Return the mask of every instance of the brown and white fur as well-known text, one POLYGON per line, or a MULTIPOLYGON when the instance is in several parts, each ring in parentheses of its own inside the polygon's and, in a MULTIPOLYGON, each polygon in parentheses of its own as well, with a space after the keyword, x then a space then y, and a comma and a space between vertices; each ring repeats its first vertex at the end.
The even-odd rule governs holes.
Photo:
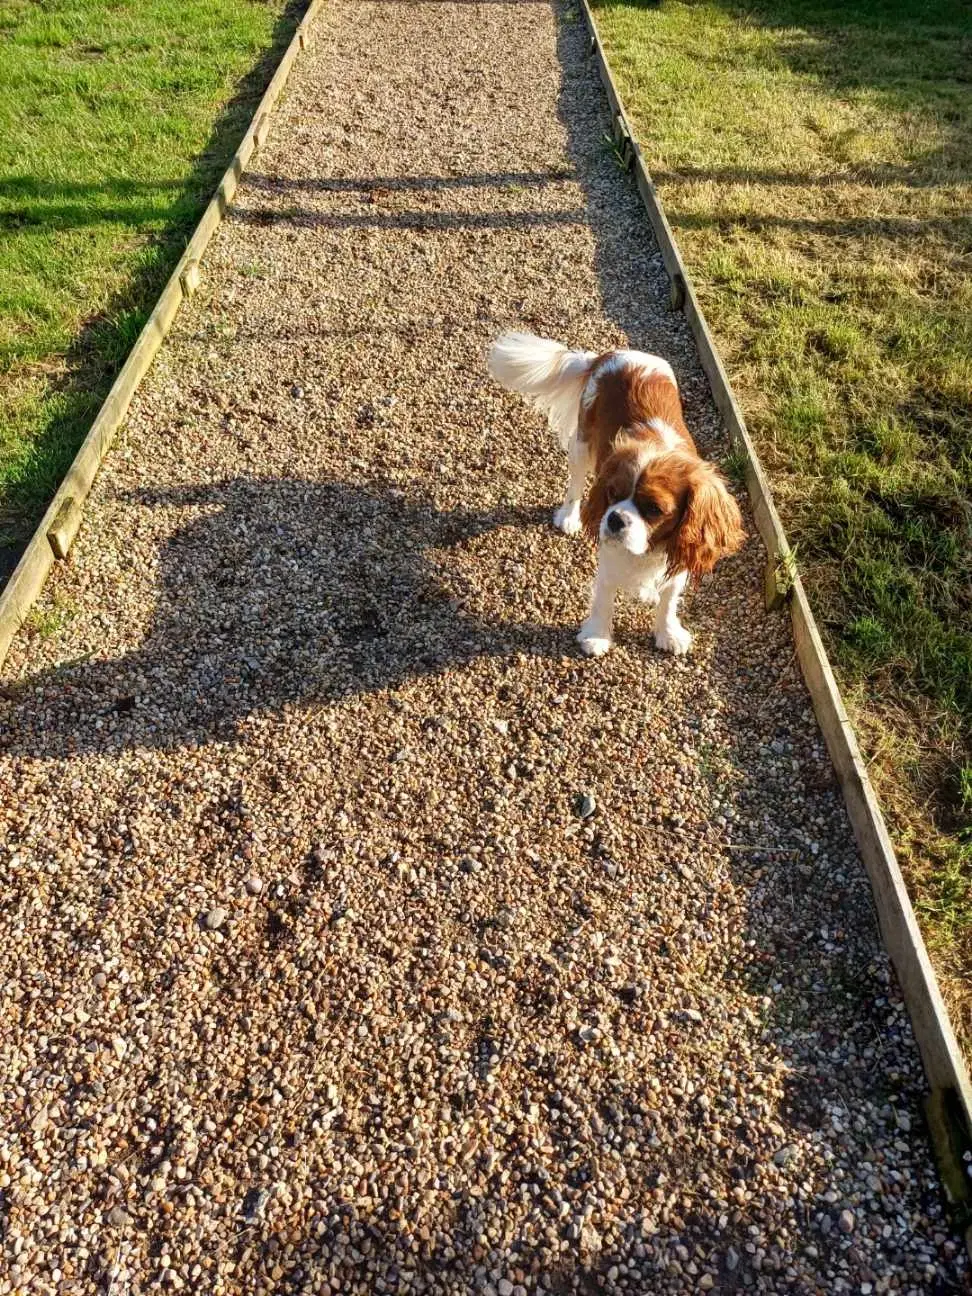
POLYGON ((545 414, 568 456, 569 476, 566 498, 554 515, 554 525, 570 536, 583 528, 598 545, 598 562, 589 614, 577 637, 583 652, 596 657, 607 652, 612 644, 614 604, 619 593, 626 592, 656 607, 654 637, 657 648, 680 655, 688 652, 693 640, 678 618, 678 601, 688 581, 712 570, 719 559, 738 550, 744 538, 738 506, 715 468, 701 458, 685 424, 675 375, 666 360, 638 351, 616 350, 598 354, 569 350, 560 344, 525 333, 510 333, 495 341, 489 353, 489 371, 500 384, 523 395, 545 414), (585 500, 585 485, 592 469, 596 478, 585 500))

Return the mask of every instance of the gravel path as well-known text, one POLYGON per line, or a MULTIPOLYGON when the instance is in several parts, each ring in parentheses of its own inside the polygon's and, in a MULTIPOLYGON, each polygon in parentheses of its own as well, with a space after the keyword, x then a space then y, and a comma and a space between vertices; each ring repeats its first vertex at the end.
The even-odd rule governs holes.
POLYGON ((922 1081, 908 1022, 876 937, 867 885, 795 663, 786 619, 761 610, 761 551, 754 540, 687 604, 696 653, 680 662, 653 651, 643 610, 623 614, 617 651, 595 664, 573 647, 594 559, 549 526, 564 467, 540 421, 485 378, 484 349, 499 328, 519 324, 589 348, 630 340, 671 357, 685 389, 690 424, 713 454, 723 442, 682 321, 666 309, 666 284, 637 199, 603 143, 604 106, 578 19, 541 3, 330 4, 238 203, 208 253, 203 290, 180 318, 93 493, 80 539, 9 658, 0 722, 3 947, 0 1034, 0 1293, 188 1291, 201 1293, 948 1292, 964 1288, 966 1265, 944 1222, 920 1113, 922 1081))

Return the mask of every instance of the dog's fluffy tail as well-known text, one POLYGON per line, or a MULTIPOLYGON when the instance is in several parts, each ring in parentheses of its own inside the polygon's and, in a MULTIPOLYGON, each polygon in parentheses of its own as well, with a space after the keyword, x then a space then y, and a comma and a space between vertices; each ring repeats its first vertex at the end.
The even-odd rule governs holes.
POLYGON ((525 333, 508 333, 498 338, 491 346, 488 358, 488 370, 495 380, 507 389, 519 392, 534 406, 546 414, 549 423, 566 451, 577 426, 579 402, 596 353, 569 350, 559 343, 525 333))

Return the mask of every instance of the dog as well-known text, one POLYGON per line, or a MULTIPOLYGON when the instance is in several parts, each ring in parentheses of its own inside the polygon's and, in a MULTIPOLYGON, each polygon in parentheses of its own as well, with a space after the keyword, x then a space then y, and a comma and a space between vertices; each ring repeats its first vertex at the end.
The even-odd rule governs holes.
POLYGON ((585 530, 599 549, 589 614, 576 637, 585 655, 601 656, 612 647, 614 606, 619 593, 626 592, 655 607, 654 642, 659 649, 681 656, 689 651, 693 638, 678 619, 678 602, 688 582, 710 572, 721 558, 737 551, 745 539, 739 508, 715 467, 701 458, 684 420, 677 382, 671 366, 662 358, 634 350, 572 351, 557 342, 524 333, 507 333, 491 344, 488 371, 501 386, 520 393, 544 414, 567 454, 569 470, 566 498, 554 515, 554 525, 569 536, 585 530), (592 468, 595 480, 585 500, 585 487, 592 468))

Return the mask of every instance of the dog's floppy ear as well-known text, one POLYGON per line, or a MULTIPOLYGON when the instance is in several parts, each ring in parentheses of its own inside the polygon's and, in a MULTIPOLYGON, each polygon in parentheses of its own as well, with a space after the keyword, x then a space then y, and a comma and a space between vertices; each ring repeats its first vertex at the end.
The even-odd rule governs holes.
POLYGON ((621 438, 611 454, 602 464, 589 493, 582 505, 581 518, 585 530, 594 543, 598 543, 600 525, 604 514, 613 503, 629 494, 635 485, 640 470, 637 457, 637 444, 621 438))
POLYGON ((668 570, 671 575, 684 570, 695 580, 713 569, 721 558, 737 551, 745 539, 739 508, 720 475, 710 464, 700 464, 691 476, 686 504, 681 521, 670 542, 668 570))
POLYGON ((603 517, 611 503, 609 492, 609 480, 611 475, 608 470, 610 463, 609 459, 595 479, 581 507, 581 519, 584 530, 594 544, 598 544, 600 525, 603 517))

